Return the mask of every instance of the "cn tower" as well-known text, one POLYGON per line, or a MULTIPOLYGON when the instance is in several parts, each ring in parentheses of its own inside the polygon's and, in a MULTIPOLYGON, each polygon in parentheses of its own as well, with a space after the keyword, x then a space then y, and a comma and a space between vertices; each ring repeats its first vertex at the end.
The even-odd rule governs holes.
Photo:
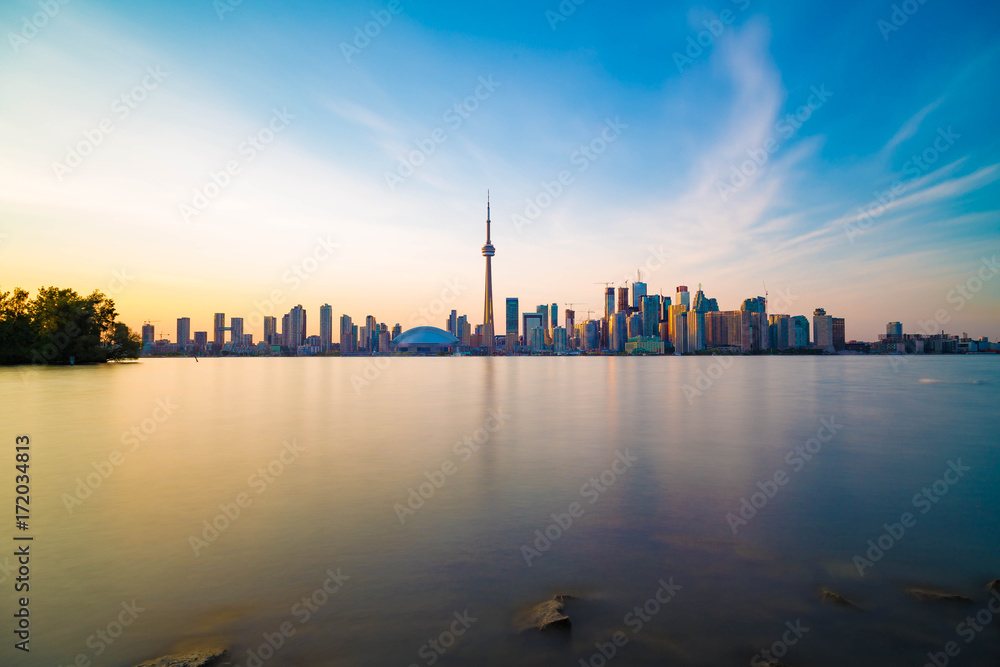
POLYGON ((495 253, 495 249, 491 242, 490 235, 490 214, 489 193, 488 191, 487 210, 487 240, 482 249, 482 253, 486 260, 485 302, 484 311, 483 337, 488 353, 493 354, 495 350, 493 303, 491 261, 495 253))

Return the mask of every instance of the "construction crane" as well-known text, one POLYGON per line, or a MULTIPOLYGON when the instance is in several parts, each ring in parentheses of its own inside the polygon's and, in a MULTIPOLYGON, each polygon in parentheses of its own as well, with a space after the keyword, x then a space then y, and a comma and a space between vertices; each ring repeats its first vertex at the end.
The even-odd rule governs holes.
POLYGON ((589 309, 586 311, 588 316, 587 319, 587 320, 591 320, 592 318, 592 313, 596 312, 591 309, 589 309))
POLYGON ((583 302, 567 302, 563 304, 567 306, 572 310, 575 310, 574 306, 577 304, 584 305, 588 305, 587 303, 583 302))
POLYGON ((615 282, 611 281, 613 282, 596 282, 592 284, 600 284, 605 285, 606 288, 615 285, 615 282))
POLYGON ((770 296, 766 287, 766 283, 762 280, 762 284, 764 288, 765 294, 765 311, 767 307, 768 296, 770 296))

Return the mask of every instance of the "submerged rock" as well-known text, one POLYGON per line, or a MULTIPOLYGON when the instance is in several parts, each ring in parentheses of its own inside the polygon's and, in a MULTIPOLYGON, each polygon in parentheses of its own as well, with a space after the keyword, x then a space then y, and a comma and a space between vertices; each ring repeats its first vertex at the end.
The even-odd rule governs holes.
POLYGON ((211 650, 194 651, 187 653, 162 657, 155 660, 144 662, 135 667, 210 667, 218 664, 220 660, 228 655, 228 651, 224 650, 211 650))
POLYGON ((565 602, 571 596, 557 595, 553 599, 540 603, 518 616, 515 622, 518 632, 522 633, 531 630, 548 633, 570 633, 572 626, 570 619, 564 612, 565 602))
POLYGON ((834 592, 824 588, 821 593, 821 597, 823 601, 839 606, 847 607, 860 610, 860 607, 852 601, 834 592))
POLYGON ((908 592, 919 600, 929 602, 951 602, 970 603, 973 601, 969 598, 958 594, 944 593, 918 588, 911 588, 908 592))

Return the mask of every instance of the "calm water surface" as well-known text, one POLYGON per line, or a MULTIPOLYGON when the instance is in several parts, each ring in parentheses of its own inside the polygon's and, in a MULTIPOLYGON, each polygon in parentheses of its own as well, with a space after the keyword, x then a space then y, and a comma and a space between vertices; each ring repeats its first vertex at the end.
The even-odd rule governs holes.
POLYGON ((962 650, 950 665, 997 665, 1000 625, 995 620, 967 644, 955 626, 987 605, 986 583, 1000 576, 1000 410, 1000 357, 938 357, 903 360, 894 368, 888 357, 763 358, 675 358, 393 359, 377 370, 368 359, 157 359, 116 366, 0 370, 0 418, 7 459, 0 495, 10 523, 0 539, 13 543, 13 436, 31 435, 32 649, 29 657, 11 648, 12 577, 2 568, 3 665, 70 665, 81 653, 95 665, 127 666, 191 646, 226 646, 239 666, 282 628, 295 631, 263 665, 554 665, 603 664, 594 645, 625 638, 610 665, 749 665, 755 653, 783 639, 789 623, 807 629, 782 659, 791 665, 922 665, 951 640, 962 650), (559 593, 571 593, 572 640, 517 634, 514 618, 525 608, 559 593), (907 511, 916 522, 861 576, 854 561, 907 511), (905 592, 913 585, 960 593, 974 599, 970 605, 921 603, 905 592), (951 462, 969 469, 938 484, 933 499, 914 504, 914 496, 943 478, 951 462), (832 606, 819 598, 825 586, 858 603, 861 612, 832 606), (646 604, 670 578, 679 589, 666 605, 646 604), (134 601, 142 612, 118 635, 119 612, 134 601), (763 505, 743 524, 734 522, 744 499, 763 505), (329 573, 347 576, 330 595, 329 573))

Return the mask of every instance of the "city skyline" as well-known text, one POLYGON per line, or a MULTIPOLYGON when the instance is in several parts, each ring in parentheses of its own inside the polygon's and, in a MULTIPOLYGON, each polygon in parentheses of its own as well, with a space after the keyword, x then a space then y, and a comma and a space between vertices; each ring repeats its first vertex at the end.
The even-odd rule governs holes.
POLYGON ((460 286, 453 308, 478 313, 482 266, 468 250, 481 242, 479 193, 491 186, 504 261, 493 267, 494 291, 532 303, 573 302, 600 312, 602 295, 588 288, 596 281, 622 282, 640 268, 651 293, 701 281, 719 302, 735 304, 766 289, 793 297, 793 314, 824 307, 847 318, 850 338, 873 340, 892 319, 911 329, 945 311, 947 331, 1000 338, 1000 282, 976 278, 985 261, 993 262, 1000 197, 995 120, 999 103, 984 84, 1000 57, 996 5, 969 2, 964 13, 930 3, 896 20, 891 6, 789 7, 741 1, 683 8, 638 5, 627 13, 587 3, 564 15, 559 8, 512 3, 500 10, 382 4, 307 6, 272 27, 264 9, 244 3, 221 12, 210 4, 166 10, 117 2, 63 5, 39 27, 32 24, 38 5, 17 0, 0 9, 8 45, 0 60, 0 84, 22 93, 5 101, 0 128, 0 241, 0 287, 69 286, 84 294, 98 288, 114 299, 123 320, 137 332, 143 321, 218 312, 249 314, 278 290, 281 306, 332 304, 339 313, 371 313, 404 325, 445 290, 460 286), (823 23, 821 35, 791 28, 823 23))

